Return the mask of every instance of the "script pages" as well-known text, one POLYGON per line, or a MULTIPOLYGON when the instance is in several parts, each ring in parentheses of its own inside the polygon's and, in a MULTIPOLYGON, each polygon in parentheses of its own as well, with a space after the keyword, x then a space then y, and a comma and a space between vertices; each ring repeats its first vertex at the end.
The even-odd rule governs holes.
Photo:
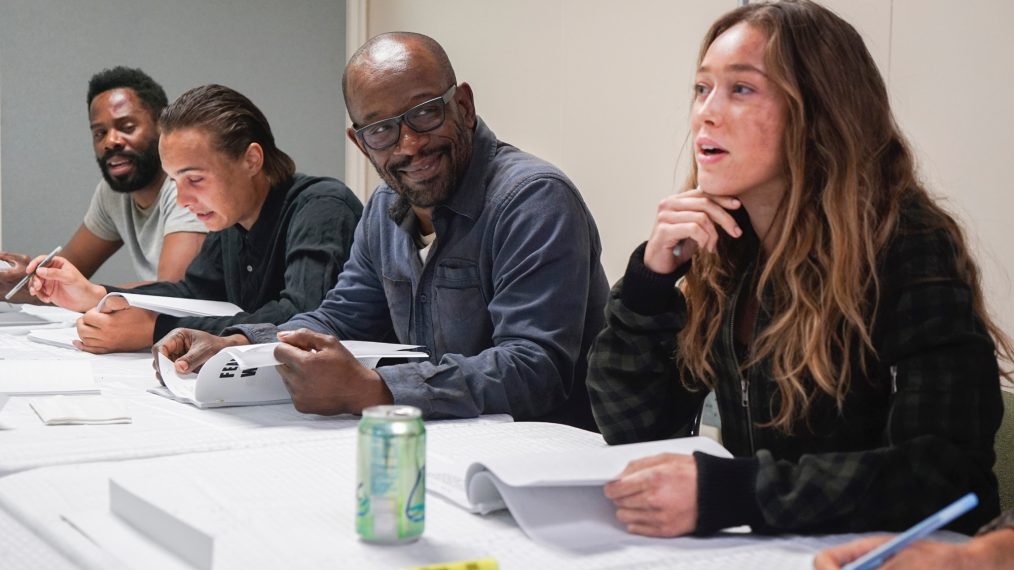
MULTIPOLYGON (((280 343, 268 343, 225 348, 207 361, 196 374, 178 374, 171 360, 159 354, 159 371, 166 387, 148 390, 153 393, 202 408, 233 406, 262 405, 289 402, 291 398, 276 368, 279 363, 274 356, 274 349, 280 343)), ((427 358, 427 353, 410 350, 419 346, 357 341, 342 341, 343 345, 366 367, 373 369, 381 358, 427 358)))
MULTIPOLYGON (((466 469, 464 480, 467 502, 464 507, 474 513, 485 514, 506 508, 528 537, 539 542, 567 549, 582 550, 605 547, 635 540, 616 519, 614 504, 603 495, 603 486, 618 476, 630 461, 662 453, 689 454, 699 451, 721 457, 732 457, 729 452, 713 440, 701 436, 633 444, 553 452, 478 455, 466 469)), ((559 430, 576 429, 558 425, 559 430)))
POLYGON ((107 294, 96 306, 100 311, 110 298, 120 297, 127 301, 129 305, 159 313, 177 317, 185 317, 232 316, 242 312, 242 308, 230 302, 149 295, 115 292, 107 294))
MULTIPOLYGON (((100 311, 111 298, 122 298, 131 306, 177 317, 193 317, 232 316, 242 312, 241 308, 229 302, 182 298, 116 292, 107 294, 96 306, 100 311)), ((31 341, 73 350, 78 350, 73 343, 80 340, 76 328, 72 326, 67 328, 35 330, 30 331, 27 338, 31 341)), ((2 319, 2 306, 0 306, 0 322, 2 319)))

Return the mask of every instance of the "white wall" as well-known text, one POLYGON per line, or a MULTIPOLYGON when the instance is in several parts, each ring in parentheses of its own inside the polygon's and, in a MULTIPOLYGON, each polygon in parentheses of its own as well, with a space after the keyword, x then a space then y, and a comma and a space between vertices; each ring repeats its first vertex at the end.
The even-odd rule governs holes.
POLYGON ((977 250, 991 309, 999 316, 1008 334, 1014 334, 1014 307, 1011 280, 1014 270, 1014 201, 1010 167, 1014 158, 1014 58, 1014 2, 999 0, 965 0, 961 2, 912 0, 894 0, 891 92, 896 115, 919 154, 921 172, 931 188, 946 199, 948 207, 958 215, 977 250))
MULTIPOLYGON (((90 141, 86 99, 88 79, 101 69, 121 65, 142 68, 164 87, 171 101, 188 88, 211 82, 226 84, 247 95, 267 116, 280 147, 293 157, 299 170, 311 174, 342 177, 344 170, 343 104, 338 80, 345 60, 345 0, 95 0, 1 0, 0 5, 0 70, 4 82, 0 108, 2 119, 3 247, 29 254, 44 253, 65 242, 78 227, 100 176, 90 141)), ((119 253, 95 277, 102 282, 136 281, 127 256, 119 253)))
MULTIPOLYGON (((598 223, 604 245, 603 262, 611 282, 621 276, 630 251, 648 236, 657 200, 679 188, 691 156, 679 153, 687 133, 690 92, 698 45, 710 22, 739 3, 734 0, 640 0, 625 2, 602 0, 366 0, 368 36, 391 30, 417 31, 433 36, 446 47, 460 80, 473 84, 477 109, 500 138, 556 163, 578 184, 598 223)), ((1014 3, 994 0, 828 0, 824 4, 837 11, 861 31, 888 82, 897 118, 916 148, 925 181, 964 220, 984 271, 988 301, 1004 329, 1014 333, 1014 307, 1011 303, 1010 269, 1014 266, 1013 232, 1009 229, 1014 203, 1005 169, 1014 154, 1014 108, 1009 101, 1014 88, 1014 35, 1008 31, 1014 20, 1014 3)))

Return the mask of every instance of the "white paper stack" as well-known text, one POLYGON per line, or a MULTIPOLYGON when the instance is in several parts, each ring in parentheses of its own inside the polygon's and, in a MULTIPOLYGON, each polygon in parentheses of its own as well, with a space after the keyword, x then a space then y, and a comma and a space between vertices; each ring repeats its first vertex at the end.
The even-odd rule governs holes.
POLYGON ((131 417, 125 401, 99 396, 58 396, 35 399, 30 402, 31 406, 46 425, 95 425, 125 423, 131 423, 131 417))
POLYGON ((78 350, 72 342, 80 340, 76 327, 68 327, 66 328, 40 329, 30 331, 26 337, 30 340, 39 343, 74 350, 78 350))
POLYGON ((15 396, 51 395, 60 394, 98 394, 100 390, 93 377, 91 361, 73 360, 47 361, 41 360, 0 360, 0 393, 15 396))
MULTIPOLYGON (((183 559, 193 567, 203 570, 212 570, 215 556, 215 536, 222 533, 224 520, 231 518, 220 509, 213 509, 210 517, 191 517, 199 520, 188 520, 183 516, 187 506, 201 505, 212 506, 216 504, 214 497, 204 495, 202 486, 190 487, 186 494, 184 504, 174 503, 151 493, 152 485, 142 478, 122 475, 109 479, 110 512, 126 522, 153 542, 183 559)), ((163 485, 178 488, 178 477, 164 473, 159 482, 163 485)))

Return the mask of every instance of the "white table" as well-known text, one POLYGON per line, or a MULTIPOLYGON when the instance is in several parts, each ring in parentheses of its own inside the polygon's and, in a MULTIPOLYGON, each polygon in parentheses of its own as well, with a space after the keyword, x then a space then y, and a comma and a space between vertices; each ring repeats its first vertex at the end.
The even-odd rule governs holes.
POLYGON ((200 410, 147 392, 148 388, 157 386, 150 354, 142 353, 97 356, 34 343, 21 336, 3 335, 0 339, 0 356, 24 356, 91 360, 95 377, 104 397, 126 400, 131 412, 132 424, 72 426, 46 426, 29 406, 32 397, 12 397, 0 414, 0 476, 39 467, 104 460, 119 460, 197 452, 273 445, 328 437, 335 430, 353 428, 358 420, 351 416, 328 417, 300 414, 289 404, 200 410))
POLYGON ((79 570, 79 566, 71 562, 27 527, 4 511, 0 509, 0 566, 6 570, 79 570))
MULTIPOLYGON (((215 570, 271 568, 329 568, 398 569, 421 564, 494 556, 505 570, 530 568, 589 569, 637 568, 807 568, 816 549, 850 538, 760 537, 745 535, 703 539, 660 539, 632 538, 632 543, 600 552, 568 552, 529 541, 506 511, 483 517, 469 513, 436 495, 428 494, 426 530, 421 541, 405 546, 375 546, 359 541, 354 531, 355 433, 341 429, 325 439, 272 446, 124 461, 48 467, 0 478, 0 504, 29 526, 39 529, 54 546, 85 567, 113 567, 112 556, 130 568, 187 568, 174 557, 153 555, 151 542, 135 531, 127 531, 109 511, 109 479, 118 477, 148 482, 150 491, 189 522, 217 533, 215 570), (68 519, 89 536, 68 524, 68 519)), ((467 449, 490 444, 502 426, 467 421, 429 425, 430 455, 461 456, 467 449)), ((524 434, 514 435, 510 446, 524 444, 524 434)))
MULTIPOLYGON (((127 400, 134 422, 127 425, 45 426, 28 406, 29 398, 13 398, 0 413, 0 568, 181 568, 179 560, 134 533, 127 533, 109 512, 109 478, 133 475, 160 481, 189 517, 204 521, 215 512, 222 531, 215 568, 402 568, 424 564, 494 555, 505 569, 522 568, 807 568, 816 549, 851 538, 757 537, 746 535, 704 539, 636 539, 621 548, 595 553, 572 553, 531 542, 506 512, 480 518, 433 494, 427 496, 427 531, 418 543, 387 548, 359 542, 353 528, 354 449, 356 417, 329 418, 299 414, 290 404, 201 410, 145 392, 156 384, 149 354, 91 355, 32 343, 23 337, 0 334, 0 356, 91 360, 103 396, 127 400), (133 553, 112 548, 111 536, 138 547, 133 553), (88 529, 89 539, 67 521, 88 529), (193 501, 197 495, 215 499, 193 501)), ((561 446, 575 445, 580 438, 526 439, 522 434, 506 442, 492 423, 509 421, 509 417, 429 423, 430 459, 468 458, 473 450, 498 445, 561 446)))

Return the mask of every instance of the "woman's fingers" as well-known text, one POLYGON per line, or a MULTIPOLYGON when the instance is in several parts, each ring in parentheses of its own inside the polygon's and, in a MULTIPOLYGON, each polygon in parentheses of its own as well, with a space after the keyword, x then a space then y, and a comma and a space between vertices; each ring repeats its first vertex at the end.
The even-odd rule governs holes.
POLYGON ((723 197, 714 197, 705 195, 698 190, 694 190, 667 197, 659 204, 659 212, 668 211, 678 212, 683 211, 694 211, 706 214, 712 224, 722 227, 729 236, 738 238, 742 235, 742 231, 735 219, 729 212, 740 207, 739 199, 723 197))

